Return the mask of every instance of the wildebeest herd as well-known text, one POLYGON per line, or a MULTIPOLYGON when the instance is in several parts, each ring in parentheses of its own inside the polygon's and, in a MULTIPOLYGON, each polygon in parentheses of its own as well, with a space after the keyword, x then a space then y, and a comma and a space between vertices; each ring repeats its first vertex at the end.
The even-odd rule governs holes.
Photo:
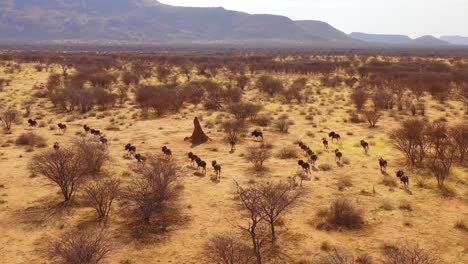
MULTIPOLYGON (((308 160, 298 160, 297 163, 306 174, 311 174, 311 168, 316 167, 316 163, 319 158, 317 153, 316 153, 307 145, 300 141, 296 143, 307 156, 308 160)), ((136 152, 137 147, 129 143, 124 146, 124 150, 127 152, 126 157, 133 157, 137 160, 138 164, 144 164, 147 158, 141 154, 136 152)), ((207 163, 191 151, 187 155, 191 161, 192 165, 196 164, 197 173, 201 168, 201 172, 204 176, 206 172, 207 163)), ((82 126, 85 132, 99 138, 101 143, 107 146, 108 140, 101 131, 90 127, 86 124, 82 126)), ((406 190, 409 186, 409 176, 400 169, 396 174, 406 190)), ((222 167, 215 159, 211 163, 217 180, 220 179, 222 167)), ((328 135, 332 142, 336 141, 338 143, 342 143, 342 137, 334 131, 331 131, 328 135)), ((264 141, 264 135, 262 131, 256 129, 251 132, 251 136, 258 140, 264 141)), ((161 150, 167 159, 172 159, 173 151, 166 146, 162 146, 161 150)), ((333 151, 335 155, 335 161, 338 163, 342 162, 343 154, 338 148, 333 151)), ((380 169, 383 173, 387 169, 388 161, 380 157, 379 162, 380 169)), ((360 144, 366 155, 369 151, 369 143, 361 139, 360 144)), ((62 123, 58 123, 57 126, 62 133, 65 133, 67 129, 67 125, 62 123)), ((37 127, 37 121, 29 118, 28 123, 30 127, 37 127)), ((324 137, 322 141, 323 146, 328 152, 329 144, 328 140, 324 137)), ((231 152, 235 149, 236 144, 236 140, 229 140, 231 152)), ((55 142, 53 146, 54 150, 58 151, 60 147, 59 142, 55 142)))

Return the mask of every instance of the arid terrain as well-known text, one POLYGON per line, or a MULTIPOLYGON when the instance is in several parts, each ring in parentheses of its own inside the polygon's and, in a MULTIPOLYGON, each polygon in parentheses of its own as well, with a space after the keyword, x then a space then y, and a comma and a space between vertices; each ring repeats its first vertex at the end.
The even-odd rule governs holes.
POLYGON ((428 262, 405 262, 410 263, 468 263, 468 173, 466 152, 468 148, 468 58, 446 56, 305 54, 231 53, 166 53, 8 52, 0 52, 0 115, 4 121, 13 114, 11 129, 2 126, 0 138, 0 263, 330 263, 398 263, 398 253, 419 254, 428 258, 428 262), (76 150, 80 142, 97 149, 104 155, 103 164, 93 171, 88 169, 74 179, 76 191, 67 202, 58 184, 45 176, 40 169, 47 165, 41 155, 52 163, 71 152, 77 160, 80 155, 90 158, 98 151, 85 154, 76 150), (276 241, 272 242, 266 216, 255 202, 255 218, 246 207, 245 200, 254 199, 255 190, 270 183, 283 187, 292 200, 275 220, 276 241), (151 215, 146 219, 141 204, 143 199, 135 198, 143 182, 154 188, 145 198, 161 197, 160 183, 149 180, 148 169, 168 165, 174 170, 173 181, 164 186, 169 194, 145 210, 151 215), (101 238, 101 244, 87 248, 87 252, 105 251, 103 259, 86 262, 71 262, 64 256, 74 250, 56 249, 80 234, 91 236, 74 245, 101 238), (118 182, 108 214, 99 218, 91 198, 92 184, 106 185, 118 182), (210 139, 202 144, 191 144, 195 116, 199 119, 203 130, 210 139), (190 151, 206 162, 206 175, 187 156, 190 151), (414 160, 409 159, 399 142, 414 144, 414 160), (257 251, 252 241, 253 218, 259 221, 256 233, 257 251), (407 188, 396 175, 400 169, 410 181, 407 188), (219 180, 211 164, 215 159, 222 167, 219 180), (101 136, 94 136, 84 130, 84 125, 101 131, 101 136), (310 173, 306 172, 298 164, 299 159, 311 165, 310 173), (266 156, 262 166, 251 163, 261 155, 266 156), (389 162, 385 170, 380 170, 379 157, 389 162), (233 256, 231 261, 216 258, 228 252, 233 256), (129 143, 136 147, 135 154, 124 149, 129 143), (172 159, 162 152, 163 145, 171 150, 172 159), (338 216, 340 202, 345 204, 344 215, 338 216), (263 139, 252 136, 254 130, 263 132, 263 139), (334 130, 342 140, 335 140, 328 135, 334 130), (299 148, 299 143, 309 146, 309 154, 299 148), (139 163, 134 156, 138 153, 147 160, 139 163), (376 116, 377 123, 372 128, 368 120, 376 116), (309 159, 312 155, 319 157, 314 166, 309 159), (368 144, 367 154, 361 143, 362 139, 368 144), (59 130, 58 123, 66 125, 66 131, 59 130), (328 139, 328 149, 323 145, 322 138, 328 139), (229 134, 236 148, 231 150, 229 134), (336 148, 343 156, 337 161, 336 148))

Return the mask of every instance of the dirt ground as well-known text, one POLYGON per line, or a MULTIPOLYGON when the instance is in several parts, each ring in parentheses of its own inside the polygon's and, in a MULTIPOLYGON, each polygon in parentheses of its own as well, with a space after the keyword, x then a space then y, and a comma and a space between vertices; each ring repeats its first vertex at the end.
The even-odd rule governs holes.
MULTIPOLYGON (((289 181, 291 176, 298 170, 297 159, 279 159, 276 155, 266 162, 267 172, 257 176, 243 156, 248 146, 259 144, 253 137, 245 136, 233 154, 218 123, 229 115, 219 112, 207 112, 202 106, 185 108, 179 113, 157 118, 141 119, 138 107, 130 104, 104 112, 96 111, 82 115, 59 112, 44 99, 39 99, 32 109, 32 116, 46 123, 45 127, 29 128, 25 117, 20 125, 13 125, 12 134, 1 133, 0 141, 0 263, 48 263, 43 249, 53 238, 68 230, 78 230, 87 226, 98 225, 94 209, 81 202, 82 193, 78 192, 73 205, 65 210, 54 209, 62 199, 58 188, 40 175, 33 175, 26 167, 33 154, 42 152, 44 148, 29 149, 14 144, 17 137, 25 131, 32 131, 45 137, 50 149, 55 141, 67 146, 81 132, 83 123, 102 130, 110 141, 109 146, 112 159, 104 168, 106 174, 116 176, 127 182, 134 176, 129 167, 136 165, 135 159, 125 159, 123 145, 132 142, 143 155, 161 154, 161 147, 166 144, 173 152, 174 161, 182 167, 181 183, 183 187, 178 223, 170 227, 167 233, 152 236, 152 241, 140 241, 133 239, 127 218, 131 208, 128 202, 119 199, 114 205, 107 226, 114 236, 115 249, 108 258, 107 263, 203 263, 202 245, 211 235, 237 230, 236 225, 245 223, 234 199, 235 181, 246 185, 254 181, 271 180, 289 181), (185 154, 191 150, 207 161, 216 160, 224 166, 220 182, 214 182, 210 178, 214 172, 209 166, 207 176, 197 176, 185 154), (183 138, 192 134, 194 116, 201 117, 203 127, 212 141, 192 148, 183 138), (65 134, 49 129, 61 121, 69 127, 65 134)), ((278 132, 272 127, 262 128, 267 142, 273 145, 274 155, 283 147, 296 147, 303 154, 293 142, 301 140, 319 152, 318 164, 331 164, 330 171, 314 170, 310 181, 305 181, 302 188, 308 191, 300 205, 285 214, 283 226, 279 227, 279 244, 291 263, 312 259, 325 254, 320 248, 324 241, 357 255, 367 253, 378 261, 382 258, 381 249, 383 244, 409 242, 438 253, 447 263, 468 263, 468 233, 453 227, 458 220, 468 221, 468 168, 455 168, 446 184, 455 194, 449 197, 441 195, 434 178, 424 171, 410 171, 401 153, 394 149, 387 133, 399 124, 399 120, 406 118, 395 111, 385 112, 376 129, 370 129, 366 123, 356 124, 342 121, 349 116, 347 111, 354 108, 347 96, 349 91, 345 89, 336 90, 325 88, 313 103, 298 105, 289 105, 260 96, 255 90, 247 89, 244 96, 264 105, 264 112, 270 112, 276 117, 284 113, 294 122, 287 134, 278 132), (317 211, 328 206, 333 199, 342 196, 350 198, 365 211, 365 228, 354 231, 324 231, 316 229, 317 211), (395 172, 400 169, 408 170, 410 177, 410 191, 406 191, 400 186, 386 186, 382 182, 385 177, 396 179, 395 172), (331 129, 343 135, 342 143, 330 142, 330 151, 324 150, 321 140, 331 129), (379 171, 378 157, 384 157, 389 161, 388 176, 379 171), (336 163, 334 154, 331 150, 337 148, 342 151, 346 160, 342 165, 336 163), (361 138, 370 142, 370 153, 366 155, 359 144, 361 138), (352 186, 341 190, 336 186, 344 178, 350 178, 352 186), (410 203, 412 211, 400 209, 400 205, 410 203), (306 120, 307 113, 313 113, 313 120, 306 120), (425 182, 424 188, 416 186, 417 182, 425 182), (383 204, 390 204, 390 208, 382 208, 383 204)), ((35 91, 30 88, 36 83, 46 83, 48 72, 38 73, 28 66, 22 73, 7 75, 14 81, 0 93, 1 105, 18 105, 35 91)), ((450 108, 444 113, 436 109, 437 103, 427 96, 427 117, 432 120, 450 113, 449 122, 466 122, 465 110, 459 102, 449 101, 450 108)))

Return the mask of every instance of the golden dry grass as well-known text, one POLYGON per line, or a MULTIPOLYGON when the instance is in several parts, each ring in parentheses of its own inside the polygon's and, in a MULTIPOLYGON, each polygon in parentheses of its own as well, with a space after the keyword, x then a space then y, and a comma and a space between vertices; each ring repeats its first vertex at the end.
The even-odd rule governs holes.
MULTIPOLYGON (((182 192, 180 221, 163 234, 153 234, 150 243, 133 240, 129 226, 129 203, 119 199, 114 205, 107 226, 113 235, 116 249, 109 256, 108 263, 122 263, 128 259, 133 263, 202 263, 202 245, 211 235, 236 229, 236 224, 244 222, 234 200, 234 180, 244 185, 252 181, 271 180, 287 181, 299 168, 295 159, 280 159, 275 155, 264 165, 269 169, 261 176, 256 175, 242 156, 247 146, 260 144, 247 136, 234 153, 229 153, 230 147, 225 142, 221 127, 204 128, 212 141, 192 149, 183 139, 191 134, 193 116, 203 117, 202 125, 215 120, 217 112, 208 113, 200 107, 189 106, 178 113, 158 119, 141 120, 137 107, 129 105, 104 112, 93 111, 96 115, 87 114, 70 119, 70 114, 57 112, 48 102, 39 107, 40 99, 33 108, 32 116, 44 116, 41 120, 47 123, 46 127, 29 128, 24 118, 22 124, 15 125, 11 134, 0 134, 0 238, 0 258, 2 263, 44 263, 43 247, 53 238, 65 231, 97 225, 95 211, 80 201, 81 192, 77 194, 75 204, 61 215, 54 215, 49 208, 62 200, 57 188, 40 176, 31 175, 26 167, 28 160, 42 149, 26 152, 24 147, 14 145, 15 139, 23 132, 32 130, 46 138, 50 149, 55 141, 65 145, 75 138, 84 123, 102 130, 108 138, 112 160, 105 168, 106 173, 120 178, 126 183, 133 177, 129 168, 137 161, 124 159, 123 146, 131 141, 142 155, 160 153, 161 146, 166 145, 172 150, 175 161, 182 166, 182 192), (205 177, 196 176, 185 154, 191 150, 207 161, 216 160, 224 166, 220 183, 209 180, 213 171, 210 166, 205 177), (68 130, 64 136, 56 130, 49 130, 49 125, 55 126, 59 121, 68 124, 68 130)), ((437 188, 435 180, 426 172, 411 171, 410 193, 399 186, 393 187, 382 184, 384 177, 395 178, 394 173, 405 166, 403 156, 392 147, 387 133, 406 117, 394 112, 394 119, 387 111, 376 129, 369 129, 367 124, 344 123, 343 119, 348 117, 347 110, 354 109, 348 98, 349 91, 324 88, 321 95, 314 95, 316 102, 305 105, 284 105, 277 101, 260 96, 256 91, 250 90, 243 96, 264 104, 264 112, 272 112, 274 117, 287 113, 294 122, 287 134, 276 132, 273 126, 264 129, 265 140, 273 145, 274 154, 284 146, 298 147, 292 143, 299 139, 321 153, 317 165, 328 164, 332 167, 330 171, 312 171, 311 181, 305 181, 303 187, 309 191, 299 206, 283 217, 284 225, 279 228, 279 245, 289 257, 289 263, 312 259, 322 254, 323 241, 358 255, 366 253, 378 260, 381 256, 380 248, 383 243, 395 243, 406 240, 418 242, 424 248, 437 251, 440 256, 449 263, 468 263, 468 233, 454 228, 455 222, 468 218, 468 174, 466 168, 455 168, 446 185, 457 194, 453 197, 443 197, 437 188), (318 211, 339 196, 346 196, 365 211, 365 228, 355 231, 321 231, 316 229, 318 211), (321 140, 332 129, 343 136, 342 144, 330 143, 330 151, 323 150, 321 140), (388 176, 381 175, 377 159, 382 156, 389 160, 388 176), (349 164, 338 165, 331 150, 337 148, 342 151, 349 164), (365 138, 370 144, 370 153, 366 156, 358 143, 365 138), (313 122, 300 112, 308 113, 311 106, 322 113, 313 115, 313 122), (353 182, 351 186, 339 190, 338 184, 344 177, 353 182), (418 178, 427 178, 424 188, 416 187, 418 178), (412 211, 399 208, 406 203, 411 203, 412 211), (339 94, 343 100, 334 100, 339 94)), ((20 106, 20 102, 31 96, 33 83, 46 81, 47 73, 36 73, 30 64, 22 73, 11 75, 12 84, 0 93, 1 104, 20 106)), ((462 105, 453 101, 448 102, 454 108, 444 113, 435 109, 436 102, 428 98, 427 116, 431 121, 450 112, 449 121, 467 122, 462 105)), ((317 85, 311 76, 310 84, 317 85)))

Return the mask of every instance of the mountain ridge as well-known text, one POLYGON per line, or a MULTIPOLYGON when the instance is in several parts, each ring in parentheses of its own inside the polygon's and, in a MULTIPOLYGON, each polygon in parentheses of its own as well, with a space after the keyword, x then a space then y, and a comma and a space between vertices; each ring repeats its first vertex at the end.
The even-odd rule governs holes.
POLYGON ((198 41, 266 39, 278 39, 296 42, 331 41, 341 41, 356 42, 344 33, 324 22, 314 21, 296 21, 284 16, 264 14, 249 14, 242 12, 227 10, 220 7, 183 7, 167 5, 158 1, 146 0, 49 0, 45 2, 38 0, 3 0, 0 4, 0 9, 6 10, 0 14, 0 39, 14 38, 18 40, 68 40, 72 39, 91 40, 104 39, 104 40, 137 42, 198 41))

